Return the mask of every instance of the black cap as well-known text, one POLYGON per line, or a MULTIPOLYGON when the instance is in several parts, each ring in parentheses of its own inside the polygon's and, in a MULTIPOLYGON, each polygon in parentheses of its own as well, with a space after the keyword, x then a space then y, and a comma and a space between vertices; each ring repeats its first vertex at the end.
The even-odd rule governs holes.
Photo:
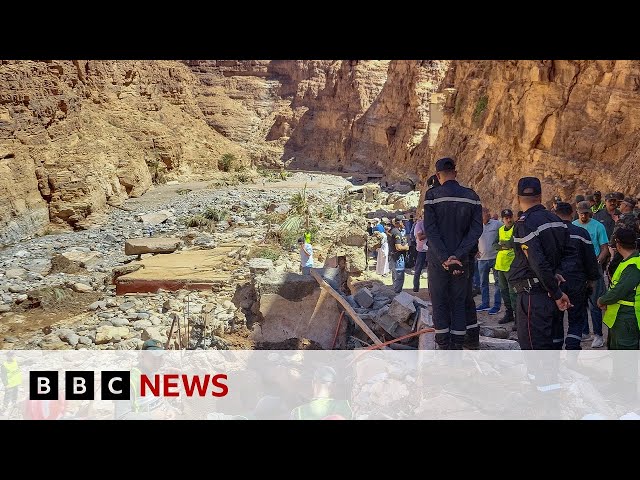
POLYGON ((304 243, 304 239, 303 237, 299 237, 297 241, 299 243, 304 243))
POLYGON ((566 202, 558 202, 556 206, 555 211, 560 214, 567 215, 571 215, 573 212, 572 205, 566 202))
POLYGON ((637 201, 630 197, 625 197, 622 201, 625 203, 629 204, 632 208, 634 206, 636 202, 637 201))
POLYGON ((400 214, 395 216, 395 221, 404 221, 405 219, 404 215, 400 214))
POLYGON ((615 193, 607 193, 605 196, 605 201, 612 200, 616 200, 616 196, 615 193))
POLYGON ((585 197, 586 196, 578 194, 580 195, 576 195, 575 199, 575 203, 578 203, 582 201, 585 201, 585 197))
POLYGON ((633 230, 626 228, 619 228, 613 233, 611 240, 611 245, 615 245, 616 240, 625 247, 634 248, 636 244, 636 234, 633 230))
POLYGON ((427 187, 430 189, 441 185, 437 177, 437 175, 433 175, 427 179, 427 187))
POLYGON ((455 170, 455 163, 453 159, 447 157, 439 159, 436 163, 436 172, 447 171, 455 170))
POLYGON ((532 196, 541 195, 541 184, 539 179, 535 177, 524 177, 519 180, 517 190, 518 195, 523 196, 532 196))
POLYGON ((621 192, 614 192, 614 196, 617 200, 622 201, 625 199, 624 194, 621 192))
POLYGON ((599 196, 597 195, 601 196, 601 192, 598 190, 593 193, 594 196, 599 196))
POLYGON ((506 217, 513 217, 513 213, 511 209, 503 209, 501 212, 501 218, 506 217))

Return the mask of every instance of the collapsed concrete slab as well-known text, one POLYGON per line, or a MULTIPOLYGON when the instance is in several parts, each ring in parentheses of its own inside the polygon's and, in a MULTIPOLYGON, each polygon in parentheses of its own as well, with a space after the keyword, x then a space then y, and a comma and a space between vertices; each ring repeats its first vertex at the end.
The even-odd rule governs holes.
POLYGON ((391 303, 389 308, 388 315, 393 318, 397 322, 405 322, 410 316, 414 314, 416 310, 414 304, 414 297, 406 292, 402 292, 395 297, 391 303))
POLYGON ((125 242, 125 255, 140 255, 150 253, 172 253, 178 249, 183 243, 181 239, 173 238, 135 238, 129 239, 125 242))
POLYGON ((183 251, 167 255, 156 255, 131 264, 132 265, 142 265, 138 270, 118 277, 115 281, 117 295, 129 293, 155 293, 160 289, 175 291, 182 289, 197 290, 210 290, 230 284, 233 270, 223 268, 228 266, 229 262, 228 253, 238 249, 242 245, 230 245, 204 250, 183 251))
POLYGON ((346 332, 348 321, 344 317, 338 330, 340 311, 337 302, 329 295, 323 292, 314 278, 294 273, 270 271, 269 273, 256 278, 256 290, 258 296, 260 319, 253 327, 251 338, 257 342, 279 342, 292 338, 305 338, 317 342, 325 349, 331 349, 335 341, 335 348, 342 349, 346 347, 346 332))

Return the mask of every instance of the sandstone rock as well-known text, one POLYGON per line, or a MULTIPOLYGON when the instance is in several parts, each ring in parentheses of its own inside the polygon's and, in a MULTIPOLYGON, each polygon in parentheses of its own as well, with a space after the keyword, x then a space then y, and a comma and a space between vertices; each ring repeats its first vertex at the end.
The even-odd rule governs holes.
POLYGON ((105 344, 120 338, 126 337, 129 333, 129 328, 125 326, 99 326, 96 331, 96 335, 95 344, 105 344))
POLYGON ((124 326, 128 326, 130 322, 127 319, 123 318, 112 318, 110 321, 111 325, 118 327, 124 326))
POLYGON ((73 286, 73 290, 80 293, 88 293, 93 291, 93 289, 91 286, 81 283, 74 283, 73 286))
POLYGON ((51 269, 52 265, 50 259, 35 259, 25 264, 25 269, 31 272, 33 272, 44 276, 48 275, 51 269))
POLYGON ((18 294, 16 298, 16 303, 18 304, 23 302, 27 300, 28 299, 28 295, 26 294, 18 294))
POLYGON ((273 260, 262 258, 252 258, 249 262, 249 268, 251 273, 256 274, 260 274, 265 273, 274 268, 273 260))
POLYGON ((20 285, 9 285, 8 287, 8 291, 12 293, 23 293, 27 290, 26 289, 24 286, 20 285))
POLYGON ((182 245, 182 241, 180 239, 172 238, 137 238, 133 239, 130 239, 125 242, 125 255, 140 255, 150 253, 171 253, 177 250, 182 245))
POLYGON ((11 306, 9 305, 4 304, 0 304, 0 313, 6 313, 11 311, 11 306))
POLYGON ((63 252, 61 255, 71 262, 78 265, 80 267, 88 269, 92 268, 102 261, 102 254, 99 252, 85 252, 72 250, 72 251, 63 252))
POLYGON ((141 338, 144 341, 150 339, 161 340, 159 341, 165 342, 167 339, 167 337, 164 329, 159 327, 148 327, 143 330, 141 338))
POLYGON ((87 307, 89 309, 87 310, 94 311, 100 309, 105 309, 106 307, 106 301, 98 301, 94 302, 87 307))
POLYGON ((21 268, 13 268, 13 269, 6 270, 5 275, 7 279, 23 279, 25 276, 27 272, 25 269, 21 268))
POLYGON ((365 184, 363 187, 363 198, 365 202, 374 202, 378 200, 381 192, 381 187, 377 184, 365 184))
POLYGON ((112 269, 112 278, 114 281, 119 277, 136 271, 143 267, 142 264, 127 264, 129 265, 124 265, 116 267, 112 269))
POLYGON ((49 333, 38 343, 38 347, 44 350, 55 350, 68 349, 69 347, 67 343, 62 341, 57 334, 53 333, 49 333))
POLYGON ((393 208, 397 210, 407 210, 418 207, 420 196, 420 191, 413 191, 397 200, 393 204, 393 208))
POLYGON ((135 303, 133 302, 128 301, 121 304, 120 304, 119 308, 122 312, 126 312, 126 311, 131 309, 135 307, 135 303))
POLYGON ((144 329, 148 327, 152 327, 153 323, 149 320, 143 319, 145 320, 138 320, 134 322, 133 323, 133 327, 138 330, 140 330, 144 329))
POLYGON ((144 226, 153 226, 158 225, 166 221, 174 215, 168 210, 164 210, 158 212, 146 214, 140 216, 140 220, 144 226))

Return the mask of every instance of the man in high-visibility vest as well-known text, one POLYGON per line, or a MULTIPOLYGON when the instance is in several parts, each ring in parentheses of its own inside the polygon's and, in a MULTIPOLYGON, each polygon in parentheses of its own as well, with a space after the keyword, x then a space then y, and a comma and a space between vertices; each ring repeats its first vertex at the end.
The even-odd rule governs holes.
POLYGON ((498 323, 505 324, 514 321, 513 331, 517 329, 515 322, 515 318, 514 311, 516 306, 517 296, 515 292, 509 287, 507 275, 515 255, 514 250, 514 243, 512 238, 514 230, 513 228, 514 224, 513 213, 511 209, 504 209, 501 213, 501 217, 503 224, 498 230, 493 246, 498 251, 494 268, 497 273, 501 295, 506 307, 506 312, 504 316, 498 323))
POLYGON ((313 399, 308 403, 295 408, 291 413, 290 418, 296 420, 318 420, 337 415, 345 419, 353 419, 353 413, 349 403, 346 399, 337 399, 333 398, 337 376, 336 372, 332 367, 326 366, 321 366, 315 371, 312 384, 313 390, 313 399))
POLYGON ((609 328, 607 347, 612 350, 640 350, 640 256, 636 247, 636 233, 632 230, 625 228, 620 228, 614 233, 611 242, 623 258, 613 275, 609 290, 597 300, 598 306, 606 309, 602 320, 609 328))
POLYGON ((20 368, 13 352, 9 351, 7 356, 7 360, 2 364, 1 374, 2 382, 5 388, 5 392, 3 402, 3 406, 6 411, 10 406, 17 403, 18 390, 22 382, 22 376, 20 368))

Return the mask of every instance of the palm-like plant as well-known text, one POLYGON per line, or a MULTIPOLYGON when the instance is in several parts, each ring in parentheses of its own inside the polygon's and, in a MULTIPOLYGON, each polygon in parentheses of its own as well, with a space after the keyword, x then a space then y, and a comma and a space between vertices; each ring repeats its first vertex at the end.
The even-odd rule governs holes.
POLYGON ((295 193, 289 201, 290 209, 287 217, 280 227, 281 232, 286 233, 298 232, 304 229, 309 230, 311 214, 309 200, 306 191, 307 184, 305 183, 302 191, 295 193))

